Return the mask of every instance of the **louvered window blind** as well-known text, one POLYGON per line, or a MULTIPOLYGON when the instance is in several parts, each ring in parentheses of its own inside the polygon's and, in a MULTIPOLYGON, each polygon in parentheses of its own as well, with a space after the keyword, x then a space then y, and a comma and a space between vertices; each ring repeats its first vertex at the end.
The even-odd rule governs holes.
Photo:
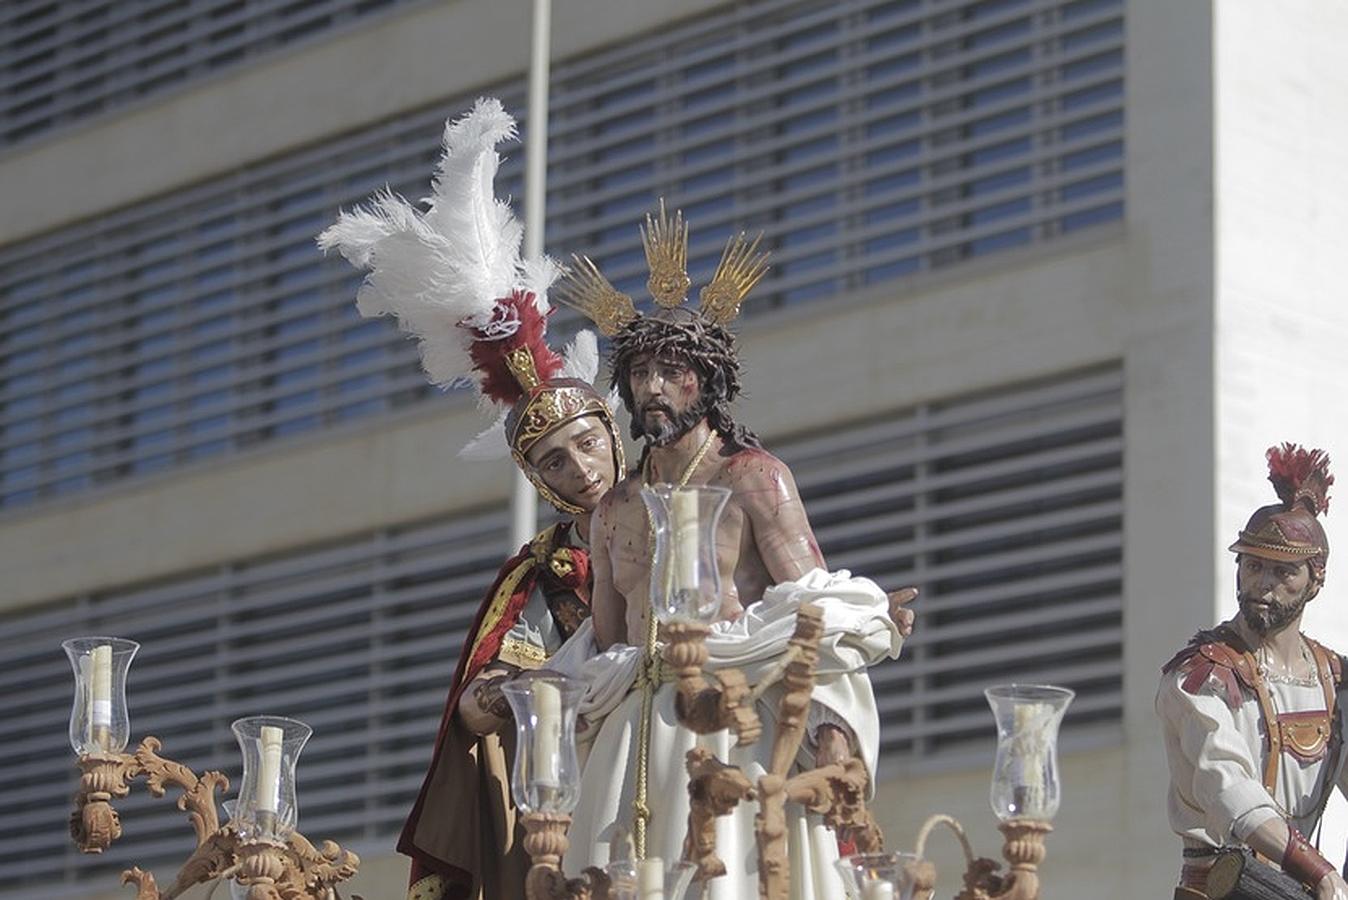
MULTIPOLYGON (((554 67, 550 145, 548 245, 560 258, 575 250, 591 254, 620 288, 644 299, 645 268, 635 225, 660 195, 682 205, 693 225, 690 267, 697 283, 709 277, 725 240, 735 229, 765 230, 775 266, 747 306, 747 318, 944 267, 1123 217, 1123 0, 985 0, 975 3, 765 0, 746 3, 554 67)), ((413 199, 425 195, 443 120, 471 104, 471 96, 415 112, 0 250, 0 511, 186 466, 420 403, 433 394, 420 379, 414 350, 388 322, 359 320, 352 303, 358 280, 341 260, 321 260, 311 240, 336 214, 388 184, 413 199)), ((501 193, 522 196, 521 147, 503 167, 501 193)), ((524 85, 517 80, 483 89, 521 111, 524 85)), ((576 325, 561 316, 559 335, 576 325)))
POLYGON ((256 61, 262 57, 370 20, 371 15, 421 0, 142 0, 131 2, 109 0, 7 0, 0 8, 0 45, 5 63, 0 68, 0 148, 61 131, 68 126, 108 114, 256 61))
MULTIPOLYGON (((239 753, 227 726, 235 717, 266 712, 300 717, 316 730, 299 766, 301 827, 309 836, 339 838, 359 851, 388 851, 424 775, 448 682, 473 614, 505 553, 506 511, 494 509, 362 535, 273 558, 242 560, 128 589, 91 594, 6 618, 0 628, 0 735, 9 761, 0 776, 0 897, 66 896, 115 885, 116 872, 134 863, 154 866, 163 882, 190 847, 190 831, 171 801, 148 801, 141 787, 119 804, 126 834, 103 858, 79 856, 65 830, 75 772, 66 736, 72 680, 59 640, 83 634, 116 633, 144 644, 128 682, 133 736, 159 735, 167 754, 199 769, 220 768, 238 785, 239 753)), ((980 691, 993 681, 1051 681, 1077 689, 1066 729, 1121 716, 1122 375, 1116 366, 979 395, 876 415, 865 422, 769 443, 793 467, 826 558, 891 588, 914 583, 922 588, 920 628, 900 659, 872 670, 881 711, 884 761, 901 764, 930 758, 944 749, 988 745, 994 726, 980 691)))

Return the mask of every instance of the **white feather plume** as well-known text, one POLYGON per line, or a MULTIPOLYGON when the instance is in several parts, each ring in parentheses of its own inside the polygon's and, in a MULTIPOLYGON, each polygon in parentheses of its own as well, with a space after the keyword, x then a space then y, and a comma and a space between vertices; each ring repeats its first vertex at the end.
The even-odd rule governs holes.
POLYGON ((506 437, 505 424, 508 411, 503 411, 488 428, 481 432, 459 451, 459 457, 471 460, 497 460, 509 455, 509 449, 506 437))
POLYGON ((561 377, 580 379, 589 384, 593 384, 599 368, 599 352, 596 335, 589 330, 580 330, 563 351, 563 366, 559 373, 561 377))
POLYGON ((545 255, 539 258, 527 260, 523 264, 520 284, 522 288, 533 293, 535 297, 535 305, 541 314, 547 315, 551 308, 547 296, 548 290, 561 274, 562 270, 556 260, 545 255))
POLYGON ((404 331, 418 339, 425 371, 432 382, 444 387, 473 372, 468 349, 473 335, 458 323, 486 323, 491 317, 495 302, 520 286, 525 273, 519 256, 523 230, 506 203, 495 199, 493 182, 500 164, 495 145, 515 136, 515 122, 496 99, 479 99, 471 113, 445 126, 443 152, 424 214, 387 189, 374 197, 366 207, 345 213, 316 239, 321 250, 337 249, 352 265, 369 271, 357 295, 357 306, 363 316, 395 315, 404 331))

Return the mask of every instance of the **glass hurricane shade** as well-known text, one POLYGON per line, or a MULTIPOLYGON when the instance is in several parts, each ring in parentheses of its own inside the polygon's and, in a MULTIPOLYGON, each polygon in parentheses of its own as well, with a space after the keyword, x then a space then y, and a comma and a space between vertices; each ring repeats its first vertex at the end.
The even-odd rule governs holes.
POLYGON ((988 688, 985 693, 996 720, 998 741, 990 797, 993 812, 1003 821, 1021 818, 1051 821, 1059 808, 1061 797, 1057 752, 1057 741, 1060 723, 1075 692, 1056 686, 1008 684, 988 688))
POLYGON ((647 509, 655 544, 651 574, 651 601, 658 621, 713 621, 721 606, 720 575, 717 562, 716 545, 717 526, 730 494, 728 489, 708 486, 677 487, 666 483, 642 488, 641 495, 647 509))
POLYGON ((130 726, 126 698, 126 683, 129 666, 140 646, 137 642, 114 637, 95 636, 69 639, 62 643, 73 670, 75 681, 74 699, 70 720, 69 739, 74 752, 81 756, 92 753, 120 753, 125 750, 130 738, 130 726))
POLYGON ((611 881, 611 900, 684 900, 697 869, 694 863, 683 861, 675 861, 666 865, 659 857, 651 857, 637 862, 629 859, 613 861, 604 868, 611 881))
POLYGON ((577 756, 575 734, 578 707, 584 688, 580 682, 552 673, 538 671, 524 674, 502 685, 502 692, 510 705, 516 729, 516 744, 511 776, 511 790, 517 807, 526 812, 558 813, 569 814, 575 807, 579 793, 580 768, 577 756))
POLYGON ((239 744, 243 760, 243 777, 230 820, 245 840, 286 840, 295 829, 298 821, 298 808, 295 771, 299 755, 313 730, 303 722, 279 716, 255 716, 237 719, 231 727, 239 744))
POLYGON ((912 866, 921 859, 912 853, 890 852, 880 853, 857 854, 837 860, 834 865, 841 875, 848 900, 912 900, 914 889, 912 866))

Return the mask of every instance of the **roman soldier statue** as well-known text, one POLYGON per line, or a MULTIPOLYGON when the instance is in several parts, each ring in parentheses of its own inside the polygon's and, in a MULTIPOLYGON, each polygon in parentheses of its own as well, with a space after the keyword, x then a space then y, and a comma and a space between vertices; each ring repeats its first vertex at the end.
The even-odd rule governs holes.
POLYGON ((1333 786, 1344 787, 1340 693, 1343 683, 1343 658, 1300 632, 1303 610, 1324 587, 1329 544, 1318 517, 1328 509, 1328 490, 1333 481, 1324 452, 1286 444, 1267 450, 1270 478, 1280 502, 1256 509, 1229 549, 1235 554, 1238 614, 1212 629, 1200 632, 1164 668, 1155 704, 1162 721, 1170 775, 1168 808, 1171 825, 1183 843, 1183 862, 1175 900, 1202 900, 1216 853, 1226 846, 1245 846, 1279 867, 1323 900, 1348 898, 1348 884, 1310 842, 1333 786))

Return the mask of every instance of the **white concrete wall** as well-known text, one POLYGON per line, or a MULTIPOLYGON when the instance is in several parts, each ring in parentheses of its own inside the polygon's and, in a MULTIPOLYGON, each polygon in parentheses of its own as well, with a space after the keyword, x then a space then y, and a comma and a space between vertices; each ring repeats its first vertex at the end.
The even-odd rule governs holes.
MULTIPOLYGON (((1220 489, 1215 523, 1224 548, 1256 507, 1276 500, 1266 479, 1265 448, 1287 440, 1327 450, 1340 476, 1339 500, 1323 520, 1333 548, 1325 591, 1308 607, 1304 630, 1343 651, 1348 650, 1348 575, 1342 559, 1348 554, 1348 514, 1344 514, 1343 486, 1348 486, 1348 420, 1340 412, 1348 390, 1348 310, 1344 302, 1343 257, 1348 225, 1348 173, 1344 165, 1348 134, 1348 73, 1342 65, 1342 48, 1348 40, 1348 6, 1312 0, 1274 4, 1217 3, 1215 20, 1216 224, 1217 469, 1220 489)), ((1348 810, 1337 796, 1326 822, 1322 845, 1331 861, 1341 865, 1348 831, 1348 810)), ((1215 562, 1218 586, 1215 618, 1234 614, 1234 567, 1229 553, 1218 552, 1215 562)))

